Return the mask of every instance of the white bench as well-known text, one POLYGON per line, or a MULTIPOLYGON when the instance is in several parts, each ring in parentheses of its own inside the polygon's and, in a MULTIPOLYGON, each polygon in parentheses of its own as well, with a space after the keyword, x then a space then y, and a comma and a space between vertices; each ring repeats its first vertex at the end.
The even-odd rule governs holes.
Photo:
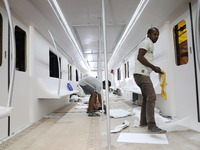
POLYGON ((13 107, 4 107, 0 106, 0 119, 4 118, 5 117, 10 116, 12 108, 13 107))
POLYGON ((60 93, 58 93, 58 78, 57 80, 55 79, 37 79, 37 87, 38 85, 37 93, 37 97, 40 99, 59 99, 63 97, 70 96, 68 95, 74 94, 79 92, 79 89, 75 83, 70 82, 71 86, 72 84, 73 90, 74 91, 70 91, 67 86, 67 82, 68 84, 69 82, 61 80, 60 89, 60 93))
MULTIPOLYGON (((140 89, 137 85, 133 79, 132 79, 128 81, 124 81, 124 82, 120 84, 119 89, 122 91, 133 92, 139 94, 141 94, 141 90, 140 89)), ((155 73, 151 75, 151 80, 153 84, 155 91, 156 94, 161 94, 161 89, 159 80, 158 75, 159 74, 155 74, 155 73)))

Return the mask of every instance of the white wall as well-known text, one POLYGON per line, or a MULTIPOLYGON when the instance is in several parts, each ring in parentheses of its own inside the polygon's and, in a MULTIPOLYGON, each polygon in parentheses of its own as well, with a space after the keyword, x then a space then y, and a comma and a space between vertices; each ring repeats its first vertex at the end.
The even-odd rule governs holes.
POLYGON ((14 107, 12 111, 11 118, 11 133, 13 133, 29 125, 29 90, 28 92, 29 86, 29 60, 29 48, 28 50, 29 44, 29 32, 28 28, 19 21, 17 19, 13 18, 13 22, 14 28, 15 31, 15 26, 17 26, 19 27, 26 32, 26 57, 26 61, 25 63, 27 67, 25 72, 15 70, 15 74, 14 85, 12 100, 12 107, 14 107))
MULTIPOLYGON (((27 67, 25 72, 15 70, 14 86, 13 91, 12 102, 11 106, 13 107, 10 118, 11 120, 10 128, 11 130, 11 134, 16 132, 20 130, 29 125, 29 84, 30 86, 29 77, 29 50, 29 28, 24 25, 17 19, 13 17, 13 22, 14 28, 16 25, 26 32, 26 65, 27 67)), ((3 16, 3 21, 4 25, 3 26, 3 46, 4 46, 3 51, 3 53, 5 49, 7 53, 7 55, 6 59, 3 59, 3 63, 7 63, 8 59, 8 19, 7 14, 3 8, 0 8, 3 16)), ((4 85, 7 91, 3 93, 6 95, 6 102, 7 100, 7 93, 8 87, 7 89, 8 76, 6 72, 5 76, 1 76, 4 81, 7 83, 4 85)), ((0 138, 1 138, 2 132, 6 132, 6 135, 4 135, 4 139, 7 136, 7 127, 4 126, 5 124, 3 123, 3 127, 1 124, 2 129, 0 134, 0 138)), ((7 118, 1 120, 1 122, 4 121, 2 122, 7 122, 7 118)), ((8 66, 6 66, 5 71, 8 72, 8 66)), ((10 63, 11 65, 12 63, 12 58, 10 63)), ((4 98, 3 94, 2 97, 4 98)), ((2 88, 1 91, 3 91, 2 88)), ((5 107, 5 102, 4 105, 5 107)))
MULTIPOLYGON (((159 94, 157 97, 157 105, 161 110, 165 114, 171 115, 175 117, 183 118, 184 117, 189 116, 196 120, 197 120, 196 99, 195 88, 194 71, 193 52, 192 43, 191 28, 189 12, 188 6, 186 6, 181 10, 173 15, 174 19, 170 22, 167 22, 160 30, 160 35, 159 39, 155 45, 155 64, 161 67, 166 73, 166 79, 167 85, 165 89, 167 93, 167 99, 165 102, 159 94), (181 21, 181 20, 185 19, 187 28, 188 44, 188 54, 189 60, 187 64, 179 66, 176 65, 175 60, 175 54, 173 36, 173 27, 181 21)), ((193 17, 194 18, 195 14, 193 17)))
POLYGON ((170 28, 169 23, 166 23, 160 30, 160 34, 159 39, 155 45, 155 65, 159 66, 160 68, 166 72, 166 77, 167 87, 166 85, 165 90, 167 93, 167 100, 165 101, 162 97, 161 95, 157 95, 157 102, 156 100, 157 107, 159 107, 161 109, 162 113, 169 115, 176 116, 175 104, 174 97, 174 83, 175 85, 174 79, 174 75, 173 71, 172 66, 174 66, 174 62, 173 64, 175 58, 173 55, 174 52, 173 45, 170 40, 172 37, 169 36, 170 28))
MULTIPOLYGON (((7 40, 3 40, 2 47, 2 65, 0 67, 0 96, 1 94, 0 102, 0 106, 4 106, 4 108, 7 104, 8 94, 8 61, 8 56, 5 59, 4 54, 6 53, 8 54, 8 42, 7 40)), ((8 22, 7 15, 4 9, 0 6, 0 12, 2 16, 3 22, 3 39, 8 39, 8 22)), ((8 127, 8 123, 7 118, 2 118, 4 119, 0 119, 0 128, 1 126, 0 135, 0 139, 2 139, 6 137, 7 135, 8 127)))
MULTIPOLYGON (((197 119, 196 100, 196 96, 195 92, 196 92, 195 88, 194 67, 193 48, 192 43, 191 26, 189 13, 189 9, 185 9, 187 10, 183 13, 175 20, 170 24, 170 36, 172 37, 172 29, 174 25, 178 23, 182 20, 185 19, 187 28, 188 44, 188 63, 184 65, 178 66, 175 65, 175 59, 174 60, 173 61, 174 65, 173 66, 174 80, 176 84, 174 85, 174 89, 176 108, 176 113, 178 117, 184 117, 189 116, 195 119, 197 119)), ((173 58, 175 58, 173 51, 172 54, 173 58)), ((171 38, 171 41, 172 43, 172 39, 171 38)))
MULTIPOLYGON (((40 88, 37 83, 38 83, 38 79, 44 80, 48 82, 48 84, 53 85, 58 85, 58 78, 55 78, 49 77, 49 49, 54 50, 54 49, 37 31, 32 27, 30 27, 30 71, 30 77, 31 81, 30 88, 30 122, 32 123, 37 121, 44 117, 46 115, 57 109, 67 103, 68 99, 68 97, 67 97, 63 99, 53 99, 55 98, 49 99, 38 99, 38 90, 40 90, 40 88)), ((68 73, 66 72, 68 65, 63 63, 66 63, 67 61, 65 58, 64 61, 62 60, 62 68, 63 76, 62 80, 67 81, 68 77, 68 73)), ((54 86, 55 90, 57 89, 57 86, 54 86)), ((72 68, 74 68, 73 65, 72 68)))
MULTIPOLYGON (((167 85, 165 89, 167 93, 167 101, 163 100, 162 96, 159 93, 157 96, 156 106, 160 109, 163 114, 172 115, 170 116, 182 118, 189 116, 196 120, 197 120, 197 106, 196 102, 194 69, 192 41, 191 32, 191 28, 189 12, 188 6, 184 6, 180 11, 174 14, 172 19, 164 24, 160 29, 160 35, 158 41, 154 44, 155 50, 154 49, 155 60, 154 64, 158 66, 166 72, 166 79, 167 85), (188 41, 188 45, 189 61, 186 65, 178 66, 176 65, 175 60, 174 44, 173 37, 173 27, 182 20, 185 19, 187 28, 188 41), (191 52, 189 51, 191 46, 191 52)), ((118 86, 125 81, 125 84, 130 81, 134 80, 132 75, 134 70, 134 53, 132 53, 128 59, 127 57, 127 61, 129 61, 130 74, 130 78, 124 80, 124 64, 122 63, 117 67, 115 69, 115 80, 116 86, 118 86), (122 79, 121 81, 117 81, 117 68, 121 67, 122 79)), ((195 11, 193 11, 193 19, 195 16, 195 11)))

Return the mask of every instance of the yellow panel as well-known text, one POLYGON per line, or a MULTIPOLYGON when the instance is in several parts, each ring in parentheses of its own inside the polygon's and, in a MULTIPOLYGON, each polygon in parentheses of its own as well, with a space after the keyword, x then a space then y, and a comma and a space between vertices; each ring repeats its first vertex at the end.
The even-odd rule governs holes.
POLYGON ((178 28, 179 32, 178 30, 179 40, 179 44, 187 40, 187 28, 185 27, 185 29, 181 31, 179 30, 181 27, 186 26, 186 24, 185 20, 183 20, 178 24, 178 28))

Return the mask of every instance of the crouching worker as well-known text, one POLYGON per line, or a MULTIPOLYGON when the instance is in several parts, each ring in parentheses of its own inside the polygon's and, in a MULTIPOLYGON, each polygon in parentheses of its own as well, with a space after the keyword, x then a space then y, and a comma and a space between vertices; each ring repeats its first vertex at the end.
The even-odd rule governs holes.
MULTIPOLYGON (((98 96, 98 100, 101 106, 102 106, 101 96, 101 92, 102 86, 103 84, 103 89, 105 89, 105 82, 104 80, 101 84, 101 81, 99 79, 92 77, 84 77, 83 79, 79 81, 79 84, 83 90, 85 94, 91 94, 90 98, 89 99, 88 114, 89 112, 88 116, 92 117, 93 116, 99 116, 99 114, 95 113, 94 109, 94 105, 95 105, 97 101, 97 98, 98 96)), ((109 87, 111 86, 111 82, 109 81, 108 80, 109 87)), ((106 108, 104 104, 104 110, 106 113, 106 108)))

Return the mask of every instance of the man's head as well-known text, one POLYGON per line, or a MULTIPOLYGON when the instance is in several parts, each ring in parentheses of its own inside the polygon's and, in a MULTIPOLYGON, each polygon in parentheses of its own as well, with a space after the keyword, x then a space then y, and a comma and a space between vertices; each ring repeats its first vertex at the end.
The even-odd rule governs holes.
MULTIPOLYGON (((105 89, 106 85, 105 80, 101 83, 103 84, 103 89, 105 89)), ((111 84, 111 83, 108 79, 108 85, 110 88, 111 84)))
POLYGON ((152 27, 148 30, 147 34, 148 38, 150 38, 154 44, 155 42, 156 44, 157 39, 158 41, 159 34, 159 30, 157 28, 153 27, 152 27))

